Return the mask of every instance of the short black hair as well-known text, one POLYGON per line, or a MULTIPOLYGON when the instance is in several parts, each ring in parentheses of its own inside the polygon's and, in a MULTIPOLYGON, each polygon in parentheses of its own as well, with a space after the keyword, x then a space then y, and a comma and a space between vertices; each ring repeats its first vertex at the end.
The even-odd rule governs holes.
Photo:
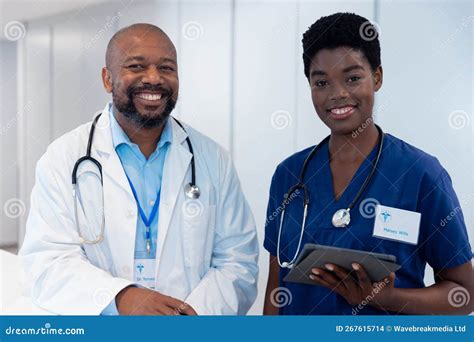
POLYGON ((379 33, 376 27, 368 19, 353 13, 346 13, 337 13, 327 16, 322 17, 309 27, 307 31, 303 34, 302 45, 303 43, 303 51, 304 73, 309 80, 309 71, 313 57, 322 49, 334 49, 342 46, 346 46, 361 51, 367 59, 373 72, 381 65, 380 49, 380 45, 378 37, 379 33))

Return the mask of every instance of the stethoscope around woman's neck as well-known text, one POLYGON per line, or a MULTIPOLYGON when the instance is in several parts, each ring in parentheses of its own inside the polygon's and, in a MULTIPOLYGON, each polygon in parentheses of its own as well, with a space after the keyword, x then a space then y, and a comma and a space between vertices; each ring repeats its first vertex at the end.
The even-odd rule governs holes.
MULTIPOLYGON (((311 150, 304 162, 300 172, 298 183, 292 186, 285 195, 281 205, 280 204, 281 212, 277 243, 277 258, 279 266, 283 268, 292 268, 298 256, 300 250, 305 228, 309 204, 310 204, 310 193, 308 188, 304 183, 305 176, 309 163, 314 157, 316 153, 325 143, 329 142, 331 135, 329 135, 311 150), (287 262, 281 262, 280 253, 281 232, 282 232, 286 209, 293 199, 301 189, 303 193, 303 219, 300 231, 300 234, 296 251, 292 259, 287 262)), ((370 183, 377 168, 383 148, 384 134, 381 128, 377 125, 375 125, 379 133, 379 145, 375 161, 372 166, 371 170, 358 192, 347 208, 337 210, 332 217, 332 223, 335 228, 343 228, 349 226, 351 217, 350 212, 367 188, 370 183)))

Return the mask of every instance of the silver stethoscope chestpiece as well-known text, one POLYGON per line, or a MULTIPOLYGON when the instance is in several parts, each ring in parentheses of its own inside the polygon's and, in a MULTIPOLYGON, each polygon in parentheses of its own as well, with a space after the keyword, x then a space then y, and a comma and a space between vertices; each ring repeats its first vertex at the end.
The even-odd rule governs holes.
POLYGON ((199 187, 195 185, 191 185, 191 183, 187 183, 184 188, 186 196, 190 199, 198 199, 200 196, 200 192, 199 187))
POLYGON ((339 228, 343 228, 348 226, 350 222, 350 209, 339 209, 339 210, 335 212, 332 218, 332 223, 334 227, 339 228))

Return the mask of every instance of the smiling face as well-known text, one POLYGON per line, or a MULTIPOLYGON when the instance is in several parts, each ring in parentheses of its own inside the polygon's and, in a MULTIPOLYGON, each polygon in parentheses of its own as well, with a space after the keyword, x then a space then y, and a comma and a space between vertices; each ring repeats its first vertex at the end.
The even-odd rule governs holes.
POLYGON ((323 49, 317 52, 313 58, 309 72, 309 76, 313 105, 319 117, 330 129, 333 134, 350 134, 364 123, 371 120, 374 101, 374 93, 379 90, 382 84, 382 70, 380 66, 373 72, 362 52, 346 47, 340 47, 333 49, 323 49))
POLYGON ((102 73, 104 84, 107 91, 112 93, 114 105, 117 111, 138 126, 144 128, 152 128, 162 125, 175 107, 178 96, 179 84, 175 48, 167 36, 162 32, 145 28, 134 28, 119 35, 111 45, 107 55, 107 66, 102 73))

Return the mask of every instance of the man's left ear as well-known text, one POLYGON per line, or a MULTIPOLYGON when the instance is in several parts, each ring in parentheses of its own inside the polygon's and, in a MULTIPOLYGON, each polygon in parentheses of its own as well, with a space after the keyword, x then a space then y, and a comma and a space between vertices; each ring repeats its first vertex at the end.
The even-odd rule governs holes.
POLYGON ((374 89, 376 93, 381 87, 383 82, 383 70, 381 65, 379 66, 378 66, 373 75, 374 79, 374 89))

